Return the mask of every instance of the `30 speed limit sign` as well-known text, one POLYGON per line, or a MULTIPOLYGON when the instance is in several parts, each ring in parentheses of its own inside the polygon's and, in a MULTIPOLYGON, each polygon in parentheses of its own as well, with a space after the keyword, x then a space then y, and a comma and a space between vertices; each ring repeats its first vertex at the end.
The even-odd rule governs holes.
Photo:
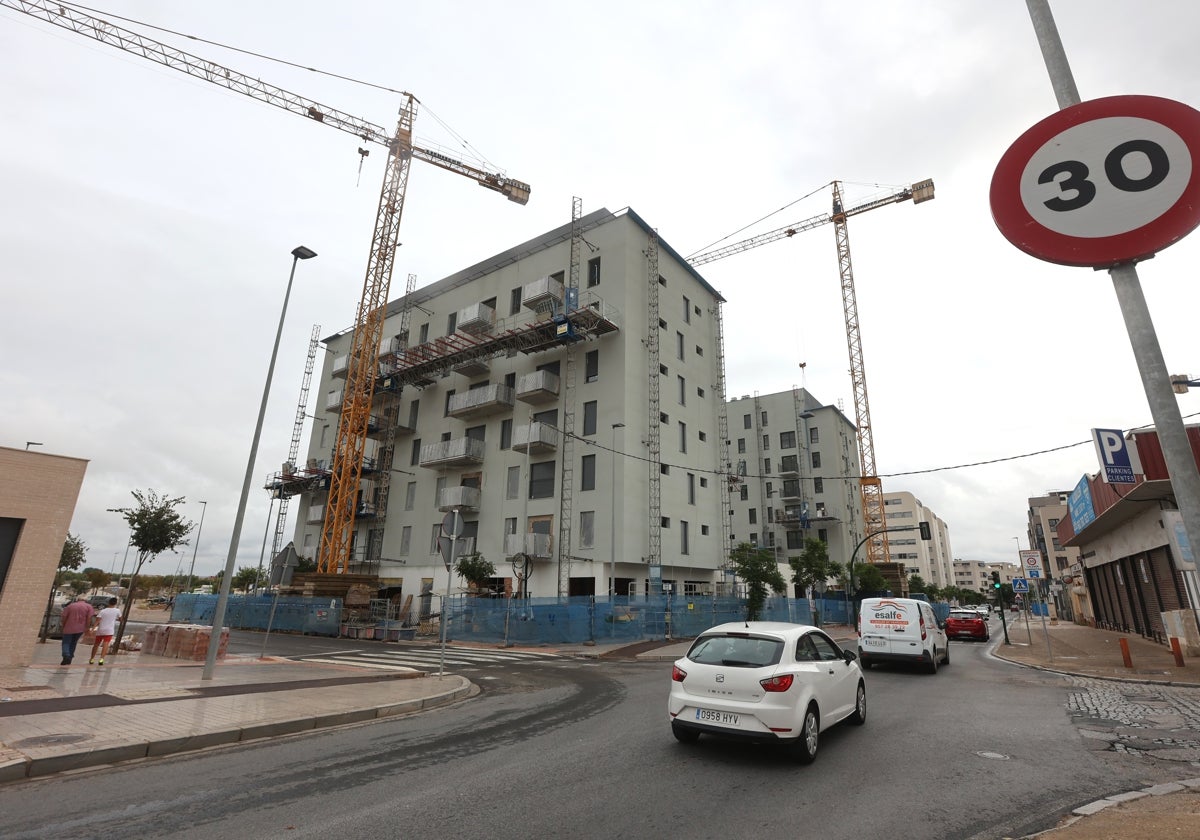
POLYGON ((1157 97, 1130 95, 1090 100, 1057 112, 1028 129, 1003 155, 993 175, 990 191, 991 212, 999 230, 1014 246, 1037 258, 1063 265, 1105 267, 1145 258, 1176 242, 1200 224, 1200 113, 1185 104, 1157 97))

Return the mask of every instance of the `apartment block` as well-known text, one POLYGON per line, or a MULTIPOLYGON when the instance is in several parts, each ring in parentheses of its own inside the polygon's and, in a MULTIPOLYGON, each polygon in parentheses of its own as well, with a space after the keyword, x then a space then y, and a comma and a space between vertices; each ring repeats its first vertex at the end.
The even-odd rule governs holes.
POLYGON ((926 583, 941 588, 956 584, 948 526, 938 516, 911 493, 903 490, 883 493, 886 527, 914 526, 914 530, 888 533, 888 552, 890 561, 905 563, 907 576, 920 575, 926 583), (923 521, 930 524, 931 540, 922 540, 916 526, 923 521))
POLYGON ((853 550, 865 534, 859 481, 859 459, 855 426, 836 406, 824 405, 802 387, 788 391, 742 397, 728 401, 730 458, 735 476, 730 504, 730 545, 746 542, 773 552, 786 575, 788 558, 800 555, 806 538, 816 538, 826 543, 830 559, 848 565, 853 550))
MULTIPOLYGON (((677 591, 700 590, 714 583, 725 554, 727 496, 720 431, 725 421, 720 295, 631 209, 613 213, 602 208, 388 303, 356 507, 349 573, 374 575, 390 595, 441 592, 447 581, 443 521, 456 513, 463 523, 453 546, 455 558, 478 552, 497 568, 492 591, 542 596, 640 593, 670 585, 677 591)), ((348 330, 324 340, 328 352, 313 391, 321 395, 306 456, 271 478, 267 485, 300 502, 294 544, 301 557, 318 558, 352 334, 348 330)), ((464 583, 453 575, 454 591, 464 583)))

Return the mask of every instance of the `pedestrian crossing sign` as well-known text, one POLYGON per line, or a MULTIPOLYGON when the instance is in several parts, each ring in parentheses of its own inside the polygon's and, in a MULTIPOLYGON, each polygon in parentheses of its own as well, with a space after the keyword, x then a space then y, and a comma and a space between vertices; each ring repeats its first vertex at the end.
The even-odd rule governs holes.
POLYGON ((1012 586, 1014 593, 1028 593, 1029 589, 1028 580, 1023 577, 1015 577, 1012 581, 1012 586))

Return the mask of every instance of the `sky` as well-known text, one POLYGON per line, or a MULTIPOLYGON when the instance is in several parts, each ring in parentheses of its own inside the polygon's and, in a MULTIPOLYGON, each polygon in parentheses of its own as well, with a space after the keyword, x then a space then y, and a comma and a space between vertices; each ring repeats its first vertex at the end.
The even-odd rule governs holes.
MULTIPOLYGON (((128 18, 182 34, 123 26, 392 130, 404 90, 420 99, 415 138, 532 184, 532 198, 524 208, 441 169, 413 164, 390 298, 401 295, 409 273, 425 285, 569 221, 573 196, 585 210, 632 208, 682 255, 829 212, 831 181, 844 181, 849 204, 932 177, 936 200, 890 205, 853 217, 849 231, 877 467, 885 492, 907 489, 947 523, 955 559, 1014 563, 1025 541, 1028 498, 1070 488, 1098 468, 1089 429, 1141 427, 1152 420, 1111 280, 1104 272, 1047 264, 1018 251, 996 230, 988 203, 991 174, 1010 143, 1057 107, 1024 0, 865 0, 846 2, 476 2, 328 4, 305 0, 99 0, 96 16, 128 18)), ((87 565, 118 570, 129 534, 115 509, 146 488, 186 500, 179 510, 203 526, 198 539, 143 571, 166 575, 194 563, 199 576, 224 568, 294 246, 306 245, 319 255, 297 266, 235 567, 257 566, 275 523, 262 482, 288 455, 312 327, 325 337, 352 325, 367 263, 384 159, 381 147, 360 162, 357 138, 1 7, 0 84, 6 107, 0 138, 0 359, 0 445, 89 460, 70 530, 88 544, 87 565)), ((725 297, 727 394, 732 397, 801 387, 854 417, 834 231, 828 225, 703 266, 700 271, 725 297)), ((1200 107, 1200 5, 1182 0, 1050 0, 1081 98, 1147 93, 1200 107)), ((1137 267, 1169 372, 1200 375, 1191 266, 1200 254, 1198 233, 1137 267)), ((1178 397, 1184 418, 1200 416, 1200 390, 1178 397)))

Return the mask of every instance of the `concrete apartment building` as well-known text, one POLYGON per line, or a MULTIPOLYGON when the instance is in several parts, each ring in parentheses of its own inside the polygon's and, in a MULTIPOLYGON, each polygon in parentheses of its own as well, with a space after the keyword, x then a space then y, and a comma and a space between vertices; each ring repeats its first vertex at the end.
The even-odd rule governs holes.
POLYGON ((731 399, 727 404, 731 457, 738 480, 732 492, 730 538, 732 545, 745 542, 773 551, 787 578, 787 560, 801 552, 805 538, 816 538, 826 543, 830 559, 848 565, 854 548, 865 534, 858 477, 860 469, 855 425, 836 407, 822 404, 802 387, 789 391, 731 399))
POLYGON ((1011 586, 1013 578, 1019 576, 1021 572, 1017 564, 999 563, 989 563, 982 561, 974 561, 954 560, 952 564, 954 585, 962 589, 979 592, 990 600, 993 596, 991 573, 995 571, 999 572, 1001 581, 1011 586))
POLYGON ((1070 517, 1069 504, 1070 491, 1051 491, 1044 496, 1028 498, 1027 530, 1028 546, 1041 552, 1042 558, 1042 573, 1050 588, 1050 601, 1053 616, 1073 620, 1076 611, 1086 615, 1086 610, 1078 609, 1083 606, 1080 594, 1072 598, 1073 581, 1075 577, 1083 578, 1079 547, 1064 546, 1059 540, 1057 531, 1059 522, 1070 517))
POLYGON ((957 584, 953 564, 953 558, 948 529, 944 521, 912 494, 906 491, 893 491, 883 493, 883 500, 886 525, 890 528, 909 525, 916 526, 923 521, 930 523, 931 540, 922 540, 918 531, 888 533, 888 560, 905 564, 908 576, 918 575, 928 584, 941 588, 957 584))
MULTIPOLYGON (((633 211, 580 213, 573 221, 389 303, 355 520, 350 572, 377 576, 392 596, 443 591, 448 570, 438 549, 441 524, 448 511, 458 510, 465 522, 455 555, 477 552, 496 566, 492 591, 540 596, 641 593, 669 582, 676 592, 708 590, 727 556, 729 491, 722 462, 725 419, 720 295, 633 211)), ((303 462, 286 465, 267 485, 299 501, 294 546, 301 557, 317 558, 351 336, 348 330, 325 340, 327 352, 315 386, 317 415, 303 462)), ((454 575, 453 591, 465 584, 454 575)))

